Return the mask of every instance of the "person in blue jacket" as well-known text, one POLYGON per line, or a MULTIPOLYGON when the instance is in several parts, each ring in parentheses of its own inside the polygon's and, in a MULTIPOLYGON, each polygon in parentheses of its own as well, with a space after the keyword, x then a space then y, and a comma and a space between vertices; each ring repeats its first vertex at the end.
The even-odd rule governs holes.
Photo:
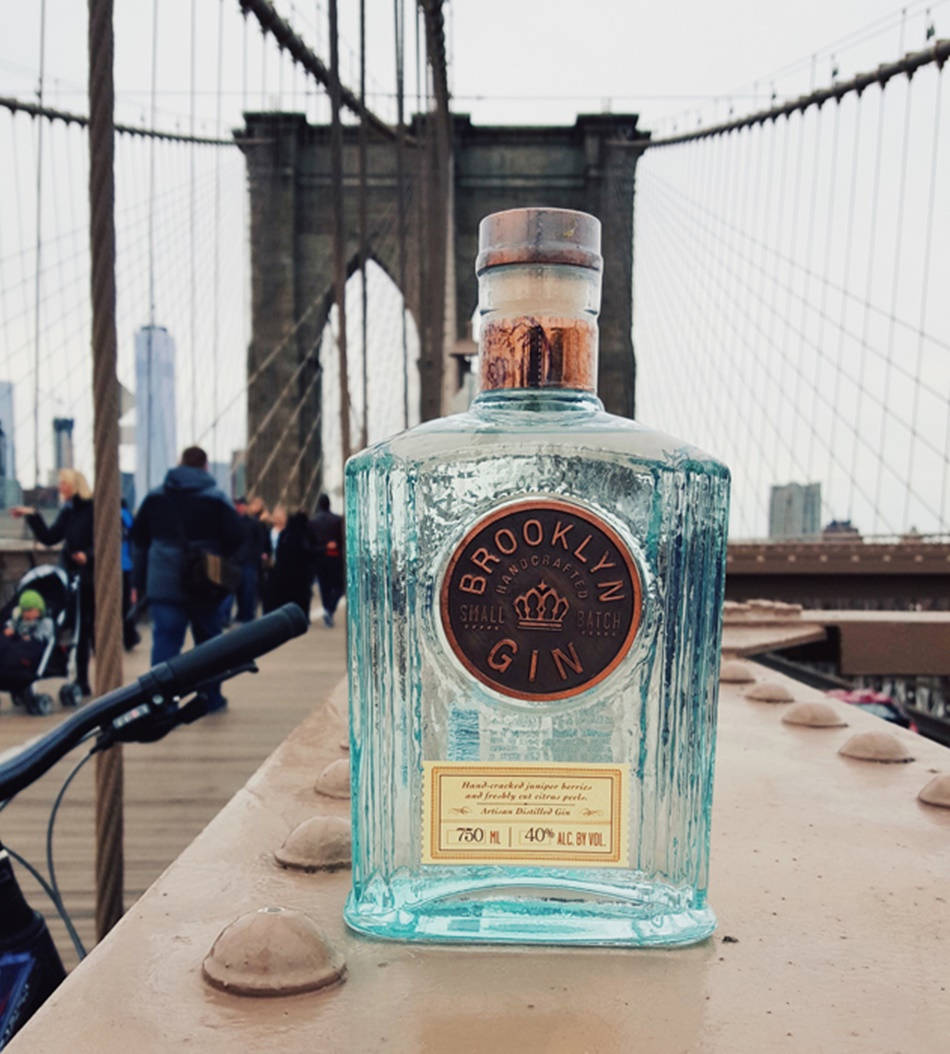
MULTIPOLYGON (((136 587, 147 600, 153 623, 152 666, 180 653, 189 625, 196 645, 220 634, 230 596, 216 601, 197 600, 189 594, 184 583, 185 556, 188 545, 196 545, 225 557, 231 557, 239 547, 243 536, 237 512, 208 471, 207 453, 199 447, 193 445, 183 452, 180 464, 168 472, 162 485, 149 492, 136 514, 129 536, 136 550, 136 587)), ((207 690, 209 710, 220 709, 226 705, 218 684, 207 690)))
POLYGON ((136 627, 133 609, 136 600, 133 579, 134 563, 129 535, 134 519, 125 498, 122 498, 120 511, 122 532, 121 544, 122 592, 123 640, 125 651, 131 651, 140 641, 140 635, 136 627))

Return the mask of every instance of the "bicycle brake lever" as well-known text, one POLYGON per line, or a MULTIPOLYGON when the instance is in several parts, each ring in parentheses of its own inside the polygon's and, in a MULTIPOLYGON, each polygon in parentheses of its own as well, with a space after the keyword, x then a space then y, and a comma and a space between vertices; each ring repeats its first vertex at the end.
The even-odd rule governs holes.
POLYGON ((94 751, 101 751, 118 742, 155 742, 162 738, 179 725, 192 723, 209 713, 208 699, 205 690, 213 685, 245 672, 258 672, 258 667, 253 660, 225 671, 215 678, 200 682, 192 689, 195 694, 183 705, 179 706, 179 696, 168 697, 158 692, 151 700, 136 707, 117 718, 97 736, 94 751))

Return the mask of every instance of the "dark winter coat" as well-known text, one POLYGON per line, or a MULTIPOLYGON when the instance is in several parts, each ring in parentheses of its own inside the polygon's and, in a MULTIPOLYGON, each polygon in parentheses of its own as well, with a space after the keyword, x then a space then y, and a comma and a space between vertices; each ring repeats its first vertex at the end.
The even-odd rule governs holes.
POLYGON ((35 513, 27 516, 26 521, 35 538, 43 545, 50 546, 62 543, 61 562, 68 574, 78 573, 81 582, 91 586, 93 579, 93 500, 74 496, 63 504, 55 521, 48 527, 41 514, 35 513), (87 558, 86 563, 81 566, 72 559, 73 553, 84 552, 87 558))
POLYGON ((242 542, 234 557, 235 561, 243 565, 248 565, 260 569, 262 562, 262 557, 270 554, 270 539, 268 527, 258 518, 245 513, 240 518, 242 533, 242 542))
POLYGON ((274 558, 274 564, 268 575, 265 590, 264 607, 267 612, 289 602, 295 602, 308 614, 309 610, 313 572, 313 549, 309 534, 306 514, 297 512, 289 517, 286 525, 279 535, 274 558))
POLYGON ((182 588, 182 568, 186 541, 224 556, 232 556, 243 542, 240 519, 230 502, 207 471, 187 466, 178 466, 167 473, 164 483, 149 493, 138 510, 129 536, 136 549, 136 585, 148 600, 184 605, 189 601, 182 588))
POLYGON ((342 561, 344 554, 344 530, 343 517, 328 510, 317 511, 315 516, 309 523, 309 531, 316 554, 321 556, 326 555, 339 557, 342 561))

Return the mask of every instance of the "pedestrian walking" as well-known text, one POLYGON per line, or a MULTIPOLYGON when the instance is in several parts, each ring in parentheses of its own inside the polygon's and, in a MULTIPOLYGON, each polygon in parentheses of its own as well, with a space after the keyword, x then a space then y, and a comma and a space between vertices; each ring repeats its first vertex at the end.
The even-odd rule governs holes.
POLYGON ((70 577, 78 576, 78 606, 79 628, 76 651, 77 676, 76 683, 83 697, 90 697, 89 668, 90 653, 93 649, 95 614, 93 583, 93 497, 91 488, 83 474, 71 467, 59 470, 58 489, 62 504, 57 517, 51 525, 47 525, 43 517, 34 507, 16 506, 11 509, 13 517, 23 517, 36 540, 47 547, 62 543, 60 563, 70 577))
POLYGON ((125 498, 122 498, 120 511, 122 535, 121 542, 122 592, 123 642, 126 651, 131 651, 141 640, 137 627, 133 610, 135 602, 133 598, 134 589, 133 578, 134 565, 129 534, 134 518, 125 498))
POLYGON ((268 577, 265 601, 265 611, 271 611, 288 602, 296 603, 308 617, 312 593, 313 567, 313 552, 306 513, 299 510, 288 517, 283 528, 278 535, 272 567, 268 577))
POLYGON ((257 600, 263 607, 264 601, 267 576, 272 562, 272 551, 270 535, 270 515, 262 499, 258 495, 249 499, 247 510, 250 517, 258 522, 262 540, 262 552, 258 577, 257 600))
POLYGON ((323 618, 326 627, 332 627, 337 606, 344 592, 345 577, 344 542, 344 526, 343 517, 331 511, 329 497, 322 493, 318 498, 316 516, 310 521, 309 528, 314 555, 314 572, 319 587, 324 614, 323 618))
POLYGON ((270 556, 270 539, 267 527, 261 520, 259 514, 253 514, 246 498, 242 496, 235 501, 235 507, 241 523, 242 541, 235 558, 241 569, 241 579, 236 593, 237 621, 244 623, 253 621, 256 616, 261 574, 264 567, 264 560, 270 556))
MULTIPOLYGON (((228 560, 239 548, 242 538, 238 514, 208 471, 207 453, 197 445, 184 450, 180 465, 168 471, 163 484, 149 493, 139 508, 129 535, 136 551, 136 584, 140 594, 144 591, 151 613, 153 629, 151 664, 155 665, 180 653, 189 625, 196 645, 221 634, 225 604, 230 604, 233 584, 222 583, 217 591, 212 584, 199 581, 195 558, 210 552, 228 560)), ((218 683, 206 690, 210 711, 227 706, 218 683)))

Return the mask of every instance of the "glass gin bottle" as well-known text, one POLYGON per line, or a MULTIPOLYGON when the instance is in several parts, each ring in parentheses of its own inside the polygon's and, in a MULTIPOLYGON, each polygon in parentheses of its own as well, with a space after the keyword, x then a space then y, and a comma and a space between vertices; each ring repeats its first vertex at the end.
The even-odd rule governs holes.
POLYGON ((423 424, 360 452, 346 466, 346 501, 354 880, 344 917, 354 930, 384 938, 441 941, 646 945, 687 944, 709 935, 716 921, 707 899, 708 847, 730 474, 721 463, 681 441, 605 411, 596 393, 601 224, 585 213, 535 207, 490 215, 479 229, 480 390, 468 412, 423 424))

